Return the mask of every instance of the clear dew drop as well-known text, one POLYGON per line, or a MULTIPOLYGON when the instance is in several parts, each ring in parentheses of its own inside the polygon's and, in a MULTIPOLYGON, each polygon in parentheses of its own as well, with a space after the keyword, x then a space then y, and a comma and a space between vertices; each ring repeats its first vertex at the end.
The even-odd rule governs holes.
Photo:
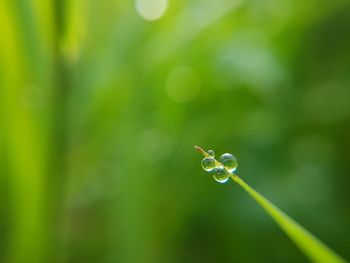
POLYGON ((212 150, 208 150, 207 152, 211 157, 215 157, 215 152, 212 150))
POLYGON ((222 166, 220 167, 215 167, 211 173, 213 176, 214 180, 220 183, 224 183, 228 181, 230 176, 230 175, 227 170, 223 167, 222 166))
POLYGON ((232 173, 236 170, 238 165, 236 157, 229 153, 224 153, 226 154, 222 154, 220 158, 220 161, 228 171, 232 173))
POLYGON ((211 171, 215 168, 215 162, 214 158, 210 157, 207 157, 203 158, 201 162, 202 166, 202 168, 206 171, 210 172, 211 171))

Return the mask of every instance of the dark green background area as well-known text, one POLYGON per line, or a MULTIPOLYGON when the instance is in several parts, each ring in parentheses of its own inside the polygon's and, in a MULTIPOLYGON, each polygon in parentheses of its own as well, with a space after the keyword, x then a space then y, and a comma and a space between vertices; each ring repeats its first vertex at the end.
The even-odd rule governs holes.
MULTIPOLYGON (((228 151, 237 156, 239 165, 238 173, 242 178, 346 259, 350 259, 350 178, 350 3, 344 0, 326 1, 285 1, 217 0, 169 1, 165 13, 159 19, 150 21, 144 18, 136 5, 146 0, 87 0, 3 0, 0 5, 0 261, 8 263, 45 263, 177 262, 307 262, 306 258, 252 199, 235 183, 217 184, 200 166, 201 157, 193 148, 194 144, 215 151, 217 156, 228 151)), ((156 5, 166 0, 152 0, 156 5)))

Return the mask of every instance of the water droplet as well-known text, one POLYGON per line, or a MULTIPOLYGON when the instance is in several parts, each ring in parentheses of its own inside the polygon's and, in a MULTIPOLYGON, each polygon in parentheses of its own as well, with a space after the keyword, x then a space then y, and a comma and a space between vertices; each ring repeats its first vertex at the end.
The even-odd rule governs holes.
POLYGON ((214 158, 210 157, 207 157, 203 158, 201 163, 204 170, 208 171, 212 171, 215 167, 215 162, 214 158))
POLYGON ((207 152, 211 157, 215 157, 215 152, 212 150, 208 150, 207 152))
POLYGON ((226 154, 222 154, 220 158, 220 161, 228 171, 232 173, 236 170, 238 165, 236 157, 229 153, 224 153, 226 154))
POLYGON ((220 183, 224 183, 228 181, 230 176, 230 175, 227 170, 223 167, 222 166, 220 167, 215 167, 212 173, 214 180, 220 183))

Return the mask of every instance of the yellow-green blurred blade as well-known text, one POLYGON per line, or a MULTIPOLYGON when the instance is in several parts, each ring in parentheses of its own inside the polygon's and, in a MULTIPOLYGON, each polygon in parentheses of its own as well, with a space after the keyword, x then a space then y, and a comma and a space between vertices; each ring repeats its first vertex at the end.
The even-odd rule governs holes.
POLYGON ((247 191, 254 200, 261 205, 264 210, 271 216, 280 227, 289 237, 302 251, 312 262, 333 263, 347 262, 338 255, 296 222, 291 218, 274 205, 268 200, 256 191, 241 179, 237 176, 233 175, 232 179, 240 185, 243 189, 247 191))

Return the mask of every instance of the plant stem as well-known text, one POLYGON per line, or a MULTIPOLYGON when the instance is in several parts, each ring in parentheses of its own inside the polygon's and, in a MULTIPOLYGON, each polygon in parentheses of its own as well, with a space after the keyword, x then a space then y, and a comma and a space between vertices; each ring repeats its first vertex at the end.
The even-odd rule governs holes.
POLYGON ((210 156, 205 150, 204 151, 201 147, 194 145, 195 150, 196 150, 200 153, 204 155, 205 157, 209 157, 210 156))
MULTIPOLYGON (((229 172, 232 179, 235 182, 240 186, 263 208, 272 218, 287 235, 299 248, 312 262, 323 263, 342 263, 346 262, 343 258, 338 255, 319 240, 308 231, 301 226, 277 207, 251 187, 246 183, 237 175, 224 168, 229 172)), ((206 157, 211 156, 204 150, 198 146, 194 146, 195 149, 206 157)), ((224 167, 223 164, 218 161, 214 158, 216 165, 220 165, 224 167)))
POLYGON ((342 263, 346 261, 325 245, 308 231, 302 227, 296 222, 273 204, 268 200, 256 191, 236 175, 231 175, 231 178, 247 192, 272 218, 289 237, 302 251, 312 262, 329 263, 342 263))

